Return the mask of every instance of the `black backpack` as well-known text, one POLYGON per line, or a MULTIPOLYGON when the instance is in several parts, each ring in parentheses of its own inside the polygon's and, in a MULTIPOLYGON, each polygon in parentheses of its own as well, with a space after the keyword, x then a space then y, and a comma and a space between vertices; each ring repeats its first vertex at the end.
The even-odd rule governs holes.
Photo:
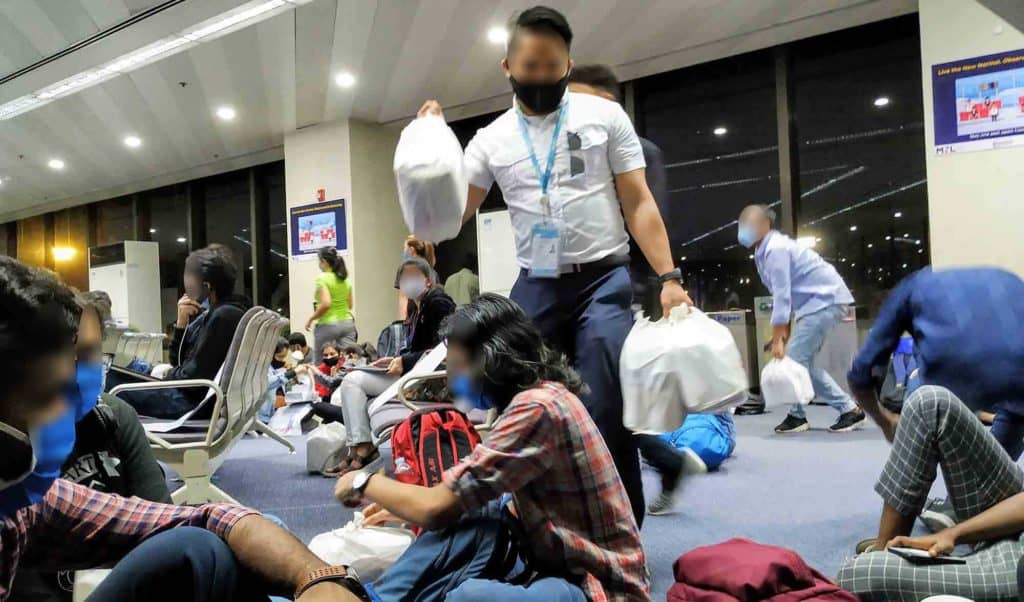
POLYGON ((406 325, 404 321, 398 320, 385 327, 381 332, 377 341, 377 352, 379 357, 394 357, 398 355, 405 344, 406 336, 406 325))

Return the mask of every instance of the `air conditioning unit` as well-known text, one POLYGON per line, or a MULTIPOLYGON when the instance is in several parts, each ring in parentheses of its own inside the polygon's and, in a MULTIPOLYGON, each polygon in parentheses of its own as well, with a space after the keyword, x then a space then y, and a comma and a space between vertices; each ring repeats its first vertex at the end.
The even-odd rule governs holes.
POLYGON ((103 291, 110 296, 112 303, 112 319, 119 327, 149 333, 161 333, 161 311, 159 245, 155 242, 125 241, 123 242, 89 249, 89 289, 103 291))

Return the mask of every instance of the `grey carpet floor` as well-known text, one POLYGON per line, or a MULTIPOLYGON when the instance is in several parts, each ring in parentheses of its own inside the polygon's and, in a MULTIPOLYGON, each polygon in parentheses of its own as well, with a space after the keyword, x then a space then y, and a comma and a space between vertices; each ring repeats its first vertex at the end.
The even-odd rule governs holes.
MULTIPOLYGON (((813 407, 808 410, 812 431, 780 437, 771 430, 785 415, 780 411, 736 418, 738 438, 735 454, 718 471, 686 480, 679 497, 677 514, 646 518, 641 534, 653 574, 653 600, 663 600, 672 582, 672 563, 680 554, 695 547, 740 537, 795 549, 811 565, 828 575, 835 575, 843 560, 851 556, 855 542, 876 532, 881 503, 872 488, 889 448, 874 424, 848 434, 831 434, 826 430, 836 417, 831 408, 813 407)), ((216 483, 241 502, 282 518, 293 532, 307 543, 315 534, 343 526, 353 514, 332 499, 333 481, 305 473, 304 443, 297 438, 298 453, 290 454, 280 445, 265 438, 247 438, 239 442, 216 475, 216 483)), ((645 489, 649 499, 658 492, 657 474, 645 468, 645 489)))

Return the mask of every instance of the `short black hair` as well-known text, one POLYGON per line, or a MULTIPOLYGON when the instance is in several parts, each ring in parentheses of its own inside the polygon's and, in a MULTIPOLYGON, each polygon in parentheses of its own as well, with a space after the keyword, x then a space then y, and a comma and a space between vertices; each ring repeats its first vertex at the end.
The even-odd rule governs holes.
POLYGON ((230 249, 223 245, 215 243, 191 253, 186 259, 185 266, 185 271, 197 274, 203 282, 209 283, 212 289, 217 295, 219 299, 223 299, 233 292, 237 278, 237 269, 230 249))
POLYGON ((7 376, 0 380, 0 400, 4 400, 30 374, 26 368, 41 357, 74 348, 82 308, 76 300, 74 292, 60 282, 52 272, 28 266, 8 256, 0 256, 0 362, 7 376))
POLYGON ((460 307, 441 324, 440 335, 443 340, 461 345, 476 362, 479 368, 480 386, 502 412, 519 392, 538 386, 543 381, 560 382, 573 393, 579 393, 583 387, 580 377, 569 365, 566 356, 547 346, 540 333, 520 306, 505 297, 491 293, 484 293, 471 303, 460 307))
POLYGON ((280 353, 282 351, 289 348, 290 344, 288 338, 280 337, 277 342, 275 346, 274 354, 280 353))
POLYGON ((522 30, 532 33, 537 33, 556 36, 562 39, 565 43, 567 48, 571 48, 573 33, 567 20, 561 12, 546 6, 538 5, 523 11, 513 18, 510 24, 509 32, 508 50, 512 48, 518 33, 522 30))
POLYGON ((617 100, 621 100, 621 84, 610 67, 602 64, 575 65, 569 75, 569 83, 578 83, 585 84, 598 89, 603 90, 613 95, 617 100))
POLYGON ((303 333, 297 332, 292 332, 287 338, 289 345, 298 345, 302 347, 307 347, 307 340, 303 333))

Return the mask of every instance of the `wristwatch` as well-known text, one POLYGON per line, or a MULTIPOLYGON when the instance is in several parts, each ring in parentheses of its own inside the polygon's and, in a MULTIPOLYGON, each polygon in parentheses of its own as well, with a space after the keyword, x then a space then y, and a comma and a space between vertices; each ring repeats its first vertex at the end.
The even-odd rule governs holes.
POLYGON ((352 491, 360 495, 363 495, 370 479, 370 478, 375 474, 364 470, 357 473, 353 480, 352 491))
POLYGON ((371 598, 359 580, 355 571, 346 565, 341 565, 322 568, 309 572, 293 593, 293 599, 297 599, 309 588, 319 583, 327 581, 337 583, 359 598, 360 600, 369 602, 371 598))
POLYGON ((663 284, 671 280, 675 280, 682 284, 682 273, 680 268, 676 268, 671 271, 661 275, 658 278, 659 282, 663 284))

